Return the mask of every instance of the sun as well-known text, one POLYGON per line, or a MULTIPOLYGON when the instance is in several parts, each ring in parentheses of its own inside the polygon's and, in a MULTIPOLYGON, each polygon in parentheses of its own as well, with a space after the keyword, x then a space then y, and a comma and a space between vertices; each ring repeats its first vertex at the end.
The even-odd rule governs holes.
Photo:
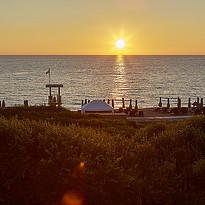
POLYGON ((116 43, 116 47, 120 49, 123 48, 124 48, 125 44, 124 40, 120 39, 122 40, 118 40, 116 43))

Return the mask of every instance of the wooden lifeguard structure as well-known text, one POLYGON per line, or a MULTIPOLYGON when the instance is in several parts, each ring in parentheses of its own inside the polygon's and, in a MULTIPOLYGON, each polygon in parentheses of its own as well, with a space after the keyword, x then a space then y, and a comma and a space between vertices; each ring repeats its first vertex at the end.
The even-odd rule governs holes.
POLYGON ((48 105, 53 106, 57 106, 55 105, 61 106, 62 103, 61 98, 60 92, 60 88, 63 87, 63 84, 46 84, 46 87, 50 88, 49 89, 48 104, 48 105), (54 96, 52 94, 51 89, 54 88, 58 88, 58 93, 57 98, 54 96))

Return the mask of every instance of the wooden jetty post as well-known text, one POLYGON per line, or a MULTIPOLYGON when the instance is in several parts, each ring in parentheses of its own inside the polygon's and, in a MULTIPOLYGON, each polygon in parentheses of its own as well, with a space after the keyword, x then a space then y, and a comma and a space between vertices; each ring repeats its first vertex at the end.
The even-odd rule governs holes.
POLYGON ((114 100, 112 98, 112 106, 114 109, 114 100))
POLYGON ((203 98, 201 98, 201 103, 200 106, 201 104, 201 109, 203 109, 203 98))
POLYGON ((3 99, 2 103, 2 107, 5 107, 5 101, 3 99))
POLYGON ((125 101, 123 97, 122 100, 122 108, 125 108, 125 101))
POLYGON ((28 100, 24 100, 24 107, 28 107, 28 100))
POLYGON ((90 103, 90 100, 88 100, 88 103, 90 103))
POLYGON ((132 109, 132 99, 130 99, 130 103, 129 108, 132 109))
POLYGON ((188 103, 188 108, 190 111, 191 107, 191 98, 189 98, 188 103))
POLYGON ((171 108, 170 107, 170 99, 168 97, 167 102, 167 109, 171 108))
POLYGON ((135 104, 135 109, 139 108, 138 107, 138 101, 136 99, 135 104))
POLYGON ((84 104, 84 100, 82 100, 82 107, 84 104))
POLYGON ((160 100, 158 105, 160 108, 161 110, 162 106, 162 101, 160 96, 160 100))
POLYGON ((135 100, 135 114, 139 113, 138 112, 138 102, 139 101, 135 100))
POLYGON ((110 104, 110 99, 108 99, 107 104, 110 104))
POLYGON ((1 106, 1 100, 0 102, 0 108, 1 106))
POLYGON ((192 111, 191 110, 191 98, 189 98, 188 101, 188 112, 192 111))
POLYGON ((181 110, 181 100, 178 96, 178 103, 177 104, 178 110, 181 110))
POLYGON ((51 106, 57 106, 55 105, 61 106, 62 102, 61 99, 60 88, 63 87, 63 84, 46 84, 46 87, 50 88, 49 89, 48 104, 51 106), (51 89, 54 88, 58 88, 58 92, 57 99, 55 98, 57 97, 53 96, 52 95, 51 89))
POLYGON ((85 99, 85 104, 87 104, 87 99, 85 99))

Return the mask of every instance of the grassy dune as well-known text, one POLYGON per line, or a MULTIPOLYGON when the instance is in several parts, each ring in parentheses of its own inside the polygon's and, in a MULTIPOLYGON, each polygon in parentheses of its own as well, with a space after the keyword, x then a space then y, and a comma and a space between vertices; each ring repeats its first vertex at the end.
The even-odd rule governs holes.
POLYGON ((94 116, 83 116, 62 109, 50 110, 50 108, 38 108, 23 108, 1 109, 0 126, 0 204, 40 204, 44 205, 61 204, 118 205, 149 204, 205 204, 205 117, 195 117, 182 122, 168 124, 160 123, 148 124, 142 129, 129 122, 116 120, 109 120, 94 116))

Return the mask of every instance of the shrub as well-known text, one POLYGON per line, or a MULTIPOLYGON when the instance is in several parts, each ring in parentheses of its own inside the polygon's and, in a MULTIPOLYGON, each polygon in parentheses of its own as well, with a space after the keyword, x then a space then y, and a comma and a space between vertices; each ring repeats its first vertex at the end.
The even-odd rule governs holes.
POLYGON ((12 118, 8 118, 0 117, 0 177, 1 181, 0 188, 0 204, 63 204, 62 200, 66 201, 70 198, 77 197, 86 204, 113 205, 117 204, 121 205, 144 204, 204 204, 205 200, 204 177, 205 142, 204 117, 197 117, 185 121, 172 124, 157 123, 149 125, 140 131, 136 130, 128 136, 123 133, 123 129, 127 129, 125 121, 112 121, 104 119, 93 119, 87 118, 95 124, 94 128, 72 124, 64 126, 60 123, 51 123, 44 121, 39 117, 38 121, 27 119, 21 119, 17 116, 12 118), (109 134, 103 130, 106 126, 113 129, 109 134), (118 132, 120 126, 124 128, 118 132), (110 122, 111 126, 107 126, 110 122))

